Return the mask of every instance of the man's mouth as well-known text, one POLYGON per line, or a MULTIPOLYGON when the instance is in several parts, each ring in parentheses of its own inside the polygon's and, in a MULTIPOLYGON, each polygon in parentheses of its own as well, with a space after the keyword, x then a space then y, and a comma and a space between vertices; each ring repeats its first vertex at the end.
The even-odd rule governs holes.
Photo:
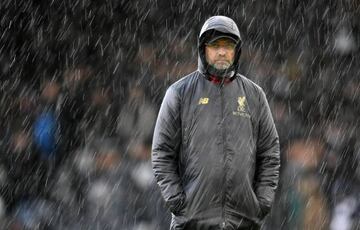
POLYGON ((225 69, 229 67, 230 67, 231 64, 227 61, 222 60, 220 61, 216 61, 214 65, 217 69, 225 69))
POLYGON ((230 65, 231 63, 229 61, 225 60, 218 60, 214 63, 222 65, 230 65))

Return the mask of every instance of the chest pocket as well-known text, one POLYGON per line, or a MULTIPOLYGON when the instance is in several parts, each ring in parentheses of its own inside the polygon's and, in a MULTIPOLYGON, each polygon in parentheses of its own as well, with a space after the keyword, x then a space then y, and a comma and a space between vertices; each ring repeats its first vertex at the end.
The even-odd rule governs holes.
POLYGON ((188 107, 183 109, 182 119, 183 123, 182 124, 184 132, 183 135, 183 144, 188 145, 190 141, 197 141, 200 145, 207 137, 211 137, 212 133, 213 133, 220 118, 220 114, 221 110, 219 107, 219 103, 216 98, 208 96, 210 97, 195 97, 185 105, 188 107))

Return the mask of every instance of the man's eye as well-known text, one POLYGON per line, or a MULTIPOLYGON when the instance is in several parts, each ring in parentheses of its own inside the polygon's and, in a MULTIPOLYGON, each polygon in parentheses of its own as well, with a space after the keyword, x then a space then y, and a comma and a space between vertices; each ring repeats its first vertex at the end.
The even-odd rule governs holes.
POLYGON ((228 44, 224 46, 228 49, 234 49, 235 47, 236 46, 232 44, 228 44))
POLYGON ((222 47, 226 49, 230 49, 228 50, 233 49, 234 49, 236 45, 235 44, 231 44, 232 43, 228 44, 221 44, 223 45, 217 44, 207 44, 208 47, 215 49, 220 49, 218 48, 222 47))
POLYGON ((207 46, 214 49, 218 49, 220 46, 221 45, 215 44, 208 44, 207 46))

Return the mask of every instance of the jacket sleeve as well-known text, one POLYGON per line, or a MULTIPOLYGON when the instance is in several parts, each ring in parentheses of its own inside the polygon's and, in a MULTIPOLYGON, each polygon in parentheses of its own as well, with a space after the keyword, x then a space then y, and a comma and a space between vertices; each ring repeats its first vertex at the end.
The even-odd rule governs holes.
POLYGON ((260 113, 258 130, 256 166, 256 178, 255 191, 258 198, 263 217, 269 213, 272 204, 275 196, 275 191, 278 185, 279 178, 280 158, 280 154, 279 139, 268 103, 264 92, 261 89, 260 102, 260 113))
POLYGON ((167 91, 163 100, 156 123, 154 132, 152 148, 152 165, 155 176, 166 204, 172 213, 176 214, 183 208, 185 197, 181 184, 181 180, 179 176, 178 163, 178 157, 181 141, 181 124, 180 99, 178 94, 171 86, 167 91))

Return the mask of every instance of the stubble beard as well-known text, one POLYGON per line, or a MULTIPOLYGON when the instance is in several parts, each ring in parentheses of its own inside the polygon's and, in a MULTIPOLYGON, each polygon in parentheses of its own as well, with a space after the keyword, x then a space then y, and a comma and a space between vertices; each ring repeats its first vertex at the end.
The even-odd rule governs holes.
POLYGON ((215 68, 219 70, 223 70, 228 69, 231 65, 231 63, 227 61, 218 61, 214 63, 213 66, 215 68))

